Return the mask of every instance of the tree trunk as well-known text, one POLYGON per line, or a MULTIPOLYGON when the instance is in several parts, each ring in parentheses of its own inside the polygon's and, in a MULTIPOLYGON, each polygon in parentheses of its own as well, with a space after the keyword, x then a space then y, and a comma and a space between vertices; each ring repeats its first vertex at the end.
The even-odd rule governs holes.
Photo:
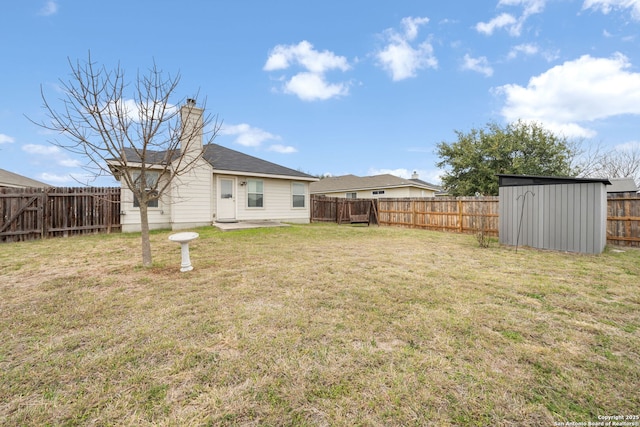
POLYGON ((142 257, 142 262, 144 267, 152 267, 152 259, 150 239, 148 217, 148 209, 147 202, 140 202, 141 237, 142 257))

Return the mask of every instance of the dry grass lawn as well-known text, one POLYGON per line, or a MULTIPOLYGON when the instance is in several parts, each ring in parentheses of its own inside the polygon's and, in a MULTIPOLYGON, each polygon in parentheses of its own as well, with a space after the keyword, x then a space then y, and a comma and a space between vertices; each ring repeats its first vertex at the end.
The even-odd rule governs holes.
POLYGON ((439 425, 550 425, 563 422, 595 422, 602 416, 640 414, 640 250, 629 249, 592 256, 500 247, 480 248, 473 236, 381 227, 359 227, 315 224, 222 233, 212 228, 199 229, 200 238, 191 244, 192 273, 179 273, 180 247, 166 239, 171 232, 153 233, 154 268, 140 268, 139 235, 103 235, 0 245, 0 425, 30 425, 307 425, 312 426, 439 425))

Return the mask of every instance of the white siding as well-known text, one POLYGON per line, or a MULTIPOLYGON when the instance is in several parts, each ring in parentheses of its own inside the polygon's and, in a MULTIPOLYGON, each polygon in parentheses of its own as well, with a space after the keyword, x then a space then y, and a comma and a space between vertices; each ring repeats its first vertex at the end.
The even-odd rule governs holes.
POLYGON ((435 191, 431 190, 422 189, 413 187, 410 187, 409 196, 407 197, 435 197, 435 191))
POLYGON ((332 192, 323 193, 323 195, 330 197, 338 197, 345 198, 346 194, 356 192, 359 199, 384 198, 395 198, 418 197, 435 197, 435 191, 412 187, 402 187, 398 188, 384 188, 373 190, 361 190, 344 192, 346 191, 331 193, 332 192), (373 195, 373 191, 384 191, 384 194, 373 195))
MULTIPOLYGON (((140 209, 133 206, 134 199, 133 194, 127 187, 125 181, 121 179, 121 223, 123 232, 139 232, 141 229, 140 222, 140 209)), ((157 208, 149 207, 148 212, 149 227, 151 230, 158 229, 166 229, 170 228, 171 206, 168 195, 164 195, 159 199, 157 208)))
POLYGON ((302 223, 308 223, 310 220, 309 182, 280 179, 258 178, 250 177, 252 178, 241 178, 237 181, 245 182, 249 179, 255 179, 262 180, 264 184, 264 206, 261 208, 249 208, 247 205, 247 185, 237 187, 237 220, 275 220, 287 222, 302 223), (292 182, 299 182, 305 184, 305 208, 293 208, 292 193, 292 182))
POLYGON ((205 160, 199 160, 196 167, 192 168, 189 172, 175 178, 171 186, 171 197, 172 201, 171 212, 171 228, 175 230, 210 225, 212 224, 213 215, 212 206, 212 198, 214 194, 213 187, 213 176, 211 167, 205 160))
MULTIPOLYGON (((203 163, 188 173, 174 179, 168 194, 162 197, 157 208, 148 208, 150 229, 183 229, 211 225, 215 217, 217 200, 216 182, 220 175, 214 175, 209 163, 203 163)), ((274 220, 298 223, 309 223, 310 217, 309 182, 295 180, 247 177, 236 177, 235 197, 236 201, 236 220, 274 220), (239 184, 249 179, 261 179, 264 184, 264 206, 260 208, 247 208, 247 186, 239 184), (292 182, 303 183, 305 190, 305 208, 293 208, 293 195, 292 182)), ((122 194, 122 208, 125 213, 122 217, 123 232, 140 231, 139 209, 133 207, 133 194, 123 187, 122 194)))

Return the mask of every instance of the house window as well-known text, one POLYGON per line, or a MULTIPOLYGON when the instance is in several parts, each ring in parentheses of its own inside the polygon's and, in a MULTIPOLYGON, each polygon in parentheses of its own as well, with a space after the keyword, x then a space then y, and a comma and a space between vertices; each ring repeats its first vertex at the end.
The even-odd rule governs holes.
MULTIPOLYGON (((159 172, 155 171, 146 171, 145 174, 146 182, 142 183, 142 176, 139 171, 135 171, 132 175, 133 180, 136 187, 145 188, 146 191, 150 191, 157 186, 157 182, 159 178, 159 172)), ((155 199, 149 201, 147 206, 153 208, 158 208, 159 204, 159 199, 155 199)), ((140 204, 136 196, 134 195, 133 205, 135 208, 139 208, 140 204)))
POLYGON ((377 190, 372 192, 373 195, 384 195, 385 193, 385 191, 383 190, 377 190))
POLYGON ((357 193, 355 192, 348 192, 345 197, 348 199, 356 199, 357 197, 357 193))
MULTIPOLYGON (((159 199, 149 200, 147 206, 153 208, 158 208, 159 204, 159 199)), ((133 208, 139 208, 140 206, 138 199, 134 194, 133 208)))
POLYGON ((293 208, 305 208, 305 184, 301 183, 297 183, 293 182, 292 185, 292 204, 293 208))
POLYGON ((264 207, 263 180, 248 180, 247 183, 248 205, 249 208, 260 208, 264 207))

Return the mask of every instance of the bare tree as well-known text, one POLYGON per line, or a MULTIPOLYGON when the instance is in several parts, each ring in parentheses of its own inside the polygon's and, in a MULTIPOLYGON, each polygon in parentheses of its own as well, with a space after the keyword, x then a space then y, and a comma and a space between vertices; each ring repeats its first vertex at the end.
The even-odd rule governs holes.
POLYGON ((640 182, 640 147, 636 146, 627 149, 618 149, 604 154, 601 158, 599 163, 602 176, 606 176, 612 178, 621 178, 630 177, 634 179, 636 183, 640 182))
POLYGON ((625 178, 629 177, 634 179, 636 184, 640 183, 640 145, 636 144, 621 147, 611 150, 604 149, 600 143, 594 147, 591 147, 582 157, 578 166, 581 172, 581 176, 612 178, 625 178))
MULTIPOLYGON (((169 100, 174 96, 181 76, 166 75, 154 64, 145 75, 138 74, 132 86, 126 82, 124 72, 119 65, 112 70, 93 62, 90 53, 87 62, 73 62, 69 60, 71 75, 68 81, 60 80, 62 95, 55 104, 47 98, 41 88, 43 107, 47 114, 49 121, 36 124, 64 136, 64 141, 57 140, 51 141, 54 145, 83 156, 87 161, 86 169, 96 176, 113 175, 133 193, 135 203, 139 206, 141 229, 142 263, 146 268, 152 265, 151 245, 149 235, 148 204, 159 199, 175 179, 188 172, 202 156, 202 138, 208 128, 209 141, 214 139, 219 128, 217 119, 210 116, 203 117, 200 109, 196 108, 195 98, 188 99, 186 105, 179 108, 169 100)), ((184 104, 182 98, 177 105, 184 104)))

